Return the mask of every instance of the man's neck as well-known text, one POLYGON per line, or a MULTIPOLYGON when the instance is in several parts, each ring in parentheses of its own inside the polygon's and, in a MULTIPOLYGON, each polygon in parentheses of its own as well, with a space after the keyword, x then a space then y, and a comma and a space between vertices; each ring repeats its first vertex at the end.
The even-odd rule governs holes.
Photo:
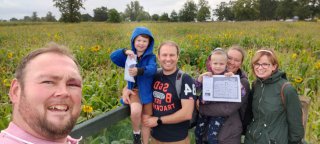
MULTIPOLYGON (((28 134, 33 137, 28 137, 30 138, 41 139, 47 141, 52 141, 51 139, 47 139, 49 138, 43 136, 38 133, 26 123, 24 122, 26 121, 20 121, 20 122, 15 119, 13 119, 12 123, 16 126, 20 128, 22 130, 26 132, 26 134, 28 134)), ((54 142, 62 143, 66 142, 67 138, 67 135, 66 137, 53 140, 54 142)))
POLYGON ((166 75, 170 75, 176 72, 177 70, 177 66, 174 70, 168 71, 167 71, 163 69, 163 74, 166 75))

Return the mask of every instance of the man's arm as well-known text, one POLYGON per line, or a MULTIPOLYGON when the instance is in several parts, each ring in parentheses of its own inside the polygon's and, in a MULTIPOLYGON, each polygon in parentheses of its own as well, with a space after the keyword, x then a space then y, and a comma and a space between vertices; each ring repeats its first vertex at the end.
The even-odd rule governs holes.
POLYGON ((171 124, 178 123, 183 121, 190 120, 192 118, 192 114, 194 109, 194 100, 192 99, 182 99, 181 102, 182 108, 176 112, 172 114, 165 116, 161 117, 162 123, 167 124, 171 124))
MULTIPOLYGON (((173 124, 188 120, 189 120, 192 118, 192 114, 194 109, 194 100, 192 99, 182 99, 181 102, 182 108, 174 113, 169 115, 163 116, 161 118, 163 124, 173 124)), ((154 117, 154 116, 147 119, 144 119, 144 125, 148 127, 154 127, 158 125, 157 123, 158 117, 154 117)))

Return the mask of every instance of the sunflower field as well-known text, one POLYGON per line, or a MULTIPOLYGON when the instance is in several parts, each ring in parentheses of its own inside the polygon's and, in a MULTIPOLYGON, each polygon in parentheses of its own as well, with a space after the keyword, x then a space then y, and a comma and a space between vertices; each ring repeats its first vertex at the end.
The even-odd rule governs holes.
POLYGON ((275 50, 280 62, 280 68, 286 72, 289 80, 295 87, 300 95, 306 96, 311 98, 311 104, 309 108, 309 117, 307 127, 306 140, 311 143, 320 143, 320 26, 320 22, 221 22, 199 23, 123 23, 119 24, 101 23, 83 23, 75 24, 53 23, 6 23, 0 23, 0 130, 6 128, 11 118, 11 104, 8 95, 11 81, 14 76, 14 72, 17 65, 21 58, 34 49, 42 47, 51 41, 65 45, 72 49, 82 68, 81 72, 84 80, 83 87, 82 111, 77 123, 80 123, 119 106, 119 98, 122 89, 125 85, 123 78, 123 69, 119 68, 111 62, 109 57, 111 52, 119 48, 130 48, 130 41, 131 33, 135 27, 140 26, 148 27, 151 31, 155 39, 155 47, 154 53, 157 53, 157 48, 160 43, 166 40, 171 40, 176 42, 181 48, 181 52, 180 59, 178 64, 180 68, 194 77, 205 71, 205 61, 207 57, 214 48, 219 47, 226 49, 234 44, 238 44, 246 50, 246 57, 242 68, 248 73, 250 82, 254 80, 249 63, 256 50, 262 48, 270 48, 275 50))

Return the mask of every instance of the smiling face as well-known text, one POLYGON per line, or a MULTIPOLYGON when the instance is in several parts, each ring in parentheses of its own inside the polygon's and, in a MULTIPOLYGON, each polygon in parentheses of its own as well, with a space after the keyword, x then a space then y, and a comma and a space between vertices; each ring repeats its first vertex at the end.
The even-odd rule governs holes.
POLYGON ((227 70, 230 72, 233 72, 234 74, 237 73, 237 72, 240 68, 242 64, 243 58, 243 57, 242 53, 237 50, 233 49, 232 49, 230 50, 229 50, 227 54, 228 56, 227 70))
POLYGON ((142 36, 140 35, 136 37, 134 41, 134 46, 136 49, 138 57, 139 56, 141 56, 145 51, 148 47, 149 43, 149 37, 147 36, 142 36))
POLYGON ((222 55, 222 53, 220 54, 213 54, 211 55, 210 66, 213 73, 214 74, 223 74, 221 73, 225 72, 227 64, 227 59, 224 53, 222 55))
POLYGON ((167 75, 174 73, 177 69, 177 63, 179 58, 178 53, 178 49, 175 45, 168 43, 170 44, 166 44, 162 45, 160 49, 159 50, 158 56, 158 60, 163 70, 163 72, 166 76, 167 75))
POLYGON ((272 74, 276 69, 276 65, 273 65, 270 60, 268 56, 267 55, 263 55, 257 62, 253 64, 254 70, 255 75, 259 78, 263 79, 264 80, 270 77, 272 74))
POLYGON ((10 99, 14 105, 13 122, 34 136, 47 140, 56 140, 65 138, 71 131, 81 111, 82 81, 78 68, 74 61, 68 57, 64 55, 54 53, 46 53, 39 55, 30 61, 26 66, 24 70, 25 73, 23 82, 24 82, 23 86, 16 78, 12 83, 10 91, 10 99))
POLYGON ((278 64, 279 66, 278 60, 274 52, 270 50, 266 50, 262 49, 263 50, 258 50, 253 57, 251 62, 252 70, 255 76, 264 80, 268 78, 278 69, 278 64))

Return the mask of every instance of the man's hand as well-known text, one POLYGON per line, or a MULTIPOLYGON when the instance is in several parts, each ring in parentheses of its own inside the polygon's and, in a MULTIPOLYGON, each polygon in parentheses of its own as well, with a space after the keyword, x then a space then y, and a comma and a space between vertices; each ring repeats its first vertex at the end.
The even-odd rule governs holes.
POLYGON ((145 117, 144 116, 143 121, 144 126, 149 127, 155 127, 159 124, 157 123, 158 117, 145 117))
POLYGON ((134 92, 126 87, 124 89, 123 87, 122 94, 122 98, 124 103, 126 104, 130 104, 131 103, 130 99, 130 95, 133 95, 134 93, 134 92))

